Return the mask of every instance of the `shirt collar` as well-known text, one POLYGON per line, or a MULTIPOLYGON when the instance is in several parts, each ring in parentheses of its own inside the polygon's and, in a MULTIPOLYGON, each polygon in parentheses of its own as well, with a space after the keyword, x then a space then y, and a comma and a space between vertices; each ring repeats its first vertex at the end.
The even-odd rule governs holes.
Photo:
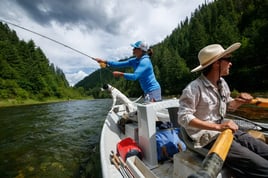
POLYGON ((206 87, 213 87, 214 88, 213 84, 205 77, 207 76, 204 76, 203 72, 200 77, 201 80, 206 87))
MULTIPOLYGON (((209 87, 216 88, 207 78, 203 73, 202 73, 200 77, 201 80, 206 87, 209 87)), ((222 81, 222 78, 219 79, 222 81)))

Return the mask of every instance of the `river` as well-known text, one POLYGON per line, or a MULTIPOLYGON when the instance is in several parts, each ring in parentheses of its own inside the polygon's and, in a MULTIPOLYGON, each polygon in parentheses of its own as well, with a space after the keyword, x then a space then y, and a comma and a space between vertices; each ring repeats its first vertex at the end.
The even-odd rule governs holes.
MULTIPOLYGON (((65 102, 37 105, 20 106, 0 108, 0 178, 50 178, 54 177, 61 178, 102 178, 101 173, 99 147, 100 136, 103 123, 112 103, 112 99, 100 99, 98 100, 84 100, 65 102)), ((268 115, 267 108, 252 107, 240 108, 237 114, 244 115, 252 115, 252 119, 257 118, 267 122, 268 115)))
POLYGON ((59 178, 78 177, 92 177, 97 178, 101 177, 101 172, 99 154, 99 143, 102 125, 106 115, 112 103, 111 99, 102 99, 98 100, 85 100, 36 105, 10 107, 0 108, 0 177, 5 178, 9 177, 26 178, 32 177, 49 178, 55 177, 59 178))

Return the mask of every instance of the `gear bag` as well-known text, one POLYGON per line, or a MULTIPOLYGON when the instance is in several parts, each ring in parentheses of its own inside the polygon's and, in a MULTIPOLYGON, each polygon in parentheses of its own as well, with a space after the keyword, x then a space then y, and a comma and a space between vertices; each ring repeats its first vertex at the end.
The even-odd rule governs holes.
POLYGON ((141 149, 133 139, 129 137, 126 138, 120 141, 117 145, 117 151, 124 161, 126 161, 127 158, 131 156, 138 156, 141 160, 142 158, 142 151, 141 149))
POLYGON ((181 151, 185 151, 186 150, 186 146, 184 142, 179 138, 180 129, 178 128, 173 128, 171 123, 169 122, 156 121, 158 122, 156 123, 157 129, 156 135, 157 149, 157 157, 158 161, 163 161, 174 158, 173 157, 173 155, 181 151))

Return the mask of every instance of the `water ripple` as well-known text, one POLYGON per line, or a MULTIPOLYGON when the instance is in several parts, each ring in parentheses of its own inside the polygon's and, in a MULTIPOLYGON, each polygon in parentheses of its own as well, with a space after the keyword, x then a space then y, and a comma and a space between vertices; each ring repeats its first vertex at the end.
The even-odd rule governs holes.
POLYGON ((106 113, 109 109, 112 100, 86 100, 37 105, 16 107, 0 108, 0 133, 0 177, 57 177, 61 178, 72 177, 84 177, 90 175, 96 177, 100 177, 98 148, 101 129, 106 113))

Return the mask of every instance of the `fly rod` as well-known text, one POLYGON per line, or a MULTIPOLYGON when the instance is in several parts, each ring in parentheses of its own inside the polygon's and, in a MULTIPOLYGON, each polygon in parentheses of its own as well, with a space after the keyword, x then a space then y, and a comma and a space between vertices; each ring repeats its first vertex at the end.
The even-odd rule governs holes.
POLYGON ((46 36, 31 30, 16 24, 9 22, 5 20, 0 19, 0 21, 5 22, 3 23, 9 24, 15 26, 24 30, 32 33, 47 39, 58 44, 70 49, 76 52, 92 59, 95 61, 97 61, 96 58, 95 58, 84 53, 76 49, 69 46, 58 41, 46 36))

